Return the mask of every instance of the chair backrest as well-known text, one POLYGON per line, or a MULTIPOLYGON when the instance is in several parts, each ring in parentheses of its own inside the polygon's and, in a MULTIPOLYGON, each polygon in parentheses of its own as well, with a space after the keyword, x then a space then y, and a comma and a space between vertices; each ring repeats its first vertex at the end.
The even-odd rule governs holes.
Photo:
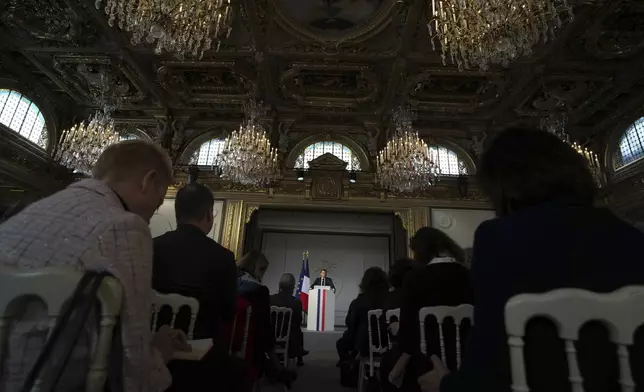
POLYGON ((175 328, 176 316, 183 307, 189 307, 190 311, 190 320, 187 332, 187 336, 189 340, 193 339, 195 324, 198 314, 200 305, 198 300, 192 297, 188 297, 173 293, 171 294, 163 294, 153 290, 152 309, 152 330, 157 331, 158 316, 164 306, 170 307, 172 312, 172 317, 170 323, 170 328, 175 328))
POLYGON ((248 344, 251 324, 252 308, 250 302, 241 297, 238 297, 236 307, 237 307, 237 311, 233 321, 230 338, 229 355, 244 359, 248 358, 252 360, 252 356, 247 355, 252 353, 252 346, 249 351, 248 344))
POLYGON ((387 324, 391 324, 393 322, 399 322, 400 320, 400 308, 396 308, 398 309, 390 309, 386 311, 386 320, 387 324))
POLYGON ((632 392, 635 387, 631 372, 627 346, 633 345, 634 334, 638 327, 644 324, 644 313, 642 305, 644 301, 644 286, 629 286, 611 293, 601 294, 579 289, 560 289, 541 294, 522 294, 515 296, 508 301, 505 308, 505 323, 510 351, 513 391, 529 392, 527 385, 523 351, 526 324, 534 317, 545 317, 551 320, 557 325, 560 337, 565 341, 565 348, 569 370, 569 379, 573 385, 572 392, 583 392, 583 379, 579 370, 574 342, 579 339, 579 329, 588 321, 602 321, 608 326, 611 341, 617 344, 620 370, 620 383, 622 392, 632 392))
POLYGON ((380 355, 386 352, 388 348, 385 338, 386 334, 383 323, 383 309, 368 310, 368 327, 369 349, 370 372, 370 376, 373 377, 374 365, 376 356, 380 355), (374 330, 373 325, 376 324, 375 335, 374 337, 374 330))
MULTIPOLYGON (((400 308, 396 308, 398 309, 390 309, 386 311, 386 320, 387 326, 391 325, 394 322, 399 322, 400 320, 400 308)), ((389 337, 388 344, 389 349, 392 349, 394 337, 390 335, 389 337)))
POLYGON ((284 307, 271 306, 271 322, 274 327, 275 335, 276 349, 278 353, 284 353, 284 365, 286 366, 288 359, 288 353, 291 330, 292 318, 292 309, 284 307))
POLYGON ((443 324, 446 318, 452 318, 456 327, 455 329, 456 349, 456 361, 457 369, 461 365, 461 348, 460 327, 464 319, 469 319, 473 326, 473 306, 468 304, 463 304, 453 307, 447 306, 425 307, 420 309, 419 313, 420 335, 421 352, 427 356, 427 340, 425 326, 425 321, 428 316, 433 316, 437 319, 439 333, 441 357, 443 363, 447 363, 443 328, 443 324))
MULTIPOLYGON (((43 301, 47 307, 47 314, 50 320, 50 334, 66 303, 72 296, 78 283, 84 274, 73 267, 50 267, 29 270, 10 267, 0 266, 0 359, 5 358, 10 323, 20 312, 24 303, 31 300, 35 297, 43 301)), ((109 357, 112 346, 114 327, 122 309, 123 295, 121 284, 115 278, 105 277, 97 293, 100 307, 100 324, 95 347, 86 379, 85 392, 102 392, 104 388, 107 377, 109 357)), ((37 379, 33 390, 38 389, 42 381, 37 379)))

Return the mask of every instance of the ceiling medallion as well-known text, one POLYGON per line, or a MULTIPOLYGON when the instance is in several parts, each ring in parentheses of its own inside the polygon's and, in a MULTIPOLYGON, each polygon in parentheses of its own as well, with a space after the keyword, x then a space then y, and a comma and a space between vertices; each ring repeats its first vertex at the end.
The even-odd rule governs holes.
POLYGON ((377 178, 382 187, 400 192, 410 192, 428 188, 435 184, 440 174, 440 170, 431 159, 428 145, 418 135, 412 126, 413 116, 411 110, 406 107, 400 107, 393 112, 392 121, 396 131, 392 138, 380 152, 377 158, 377 178))
POLYGON ((56 148, 54 156, 55 161, 68 168, 83 173, 90 173, 96 162, 106 147, 119 141, 119 136, 114 127, 114 121, 107 109, 97 111, 94 115, 84 121, 63 132, 61 139, 56 148))
POLYGON ((512 61, 523 55, 529 55, 533 46, 541 40, 545 42, 555 37, 556 32, 563 24, 561 14, 567 14, 567 20, 573 20, 573 10, 566 0, 457 0, 427 0, 431 5, 432 13, 428 27, 433 49, 438 41, 442 47, 442 58, 444 66, 448 57, 460 70, 477 67, 482 71, 487 71, 491 64, 499 64, 505 67, 512 61))
POLYGON ((279 166, 277 158, 277 150, 272 147, 263 126, 258 121, 261 116, 265 115, 266 109, 262 104, 252 97, 243 105, 247 120, 242 123, 238 131, 234 131, 231 136, 225 139, 224 147, 216 162, 221 172, 221 178, 245 185, 265 186, 274 181, 279 173, 279 166))
POLYGON ((220 40, 229 36, 232 26, 232 17, 231 0, 95 0, 96 9, 105 1, 104 10, 108 17, 108 22, 111 27, 117 19, 119 28, 132 33, 131 42, 136 45, 144 40, 149 43, 156 43, 155 53, 160 55, 163 50, 174 53, 179 59, 184 59, 187 54, 200 59, 205 51, 211 48, 213 39, 218 41, 217 49, 219 48, 220 40))

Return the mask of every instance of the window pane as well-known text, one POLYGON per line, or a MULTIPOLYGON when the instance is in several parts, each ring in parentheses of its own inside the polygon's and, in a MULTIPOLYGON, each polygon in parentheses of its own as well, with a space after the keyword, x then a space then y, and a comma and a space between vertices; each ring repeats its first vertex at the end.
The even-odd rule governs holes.
POLYGON ((618 150, 615 155, 614 164, 614 168, 618 169, 624 166, 644 158, 644 118, 640 118, 626 130, 620 140, 618 150))
POLYGON ((460 159, 456 153, 442 146, 430 146, 430 158, 439 169, 441 175, 448 176, 457 176, 463 174, 467 174, 467 167, 462 159, 460 159))
POLYGON ((46 126, 44 118, 39 108, 30 100, 18 92, 6 89, 0 89, 0 123, 8 127, 20 135, 43 148, 47 148, 48 140, 46 126))
POLYGON ((8 127, 9 127, 12 120, 14 114, 20 102, 21 98, 21 94, 16 94, 14 92, 10 93, 10 94, 2 112, 0 115, 0 122, 8 127))
POLYGON ((120 135, 120 141, 129 140, 135 140, 140 138, 135 134, 130 133, 128 134, 124 134, 120 135))
POLYGON ((346 146, 340 143, 331 141, 325 141, 323 142, 317 142, 305 148, 304 150, 296 160, 295 167, 307 169, 309 168, 309 161, 313 160, 326 153, 330 153, 347 163, 347 170, 360 170, 360 166, 359 161, 353 152, 346 146))
POLYGON ((195 160, 197 165, 204 166, 213 166, 216 162, 218 157, 222 151, 225 143, 224 139, 213 139, 208 141, 201 145, 196 154, 195 160))

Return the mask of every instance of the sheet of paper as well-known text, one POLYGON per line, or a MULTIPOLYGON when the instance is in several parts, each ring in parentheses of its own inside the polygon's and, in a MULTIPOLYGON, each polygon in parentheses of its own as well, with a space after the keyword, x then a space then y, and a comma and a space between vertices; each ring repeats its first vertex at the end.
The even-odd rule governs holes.
POLYGON ((212 348, 213 344, 213 339, 200 339, 198 340, 191 340, 187 342, 191 346, 192 350, 188 352, 180 351, 174 353, 174 359, 181 360, 189 360, 198 361, 202 359, 208 351, 212 348))

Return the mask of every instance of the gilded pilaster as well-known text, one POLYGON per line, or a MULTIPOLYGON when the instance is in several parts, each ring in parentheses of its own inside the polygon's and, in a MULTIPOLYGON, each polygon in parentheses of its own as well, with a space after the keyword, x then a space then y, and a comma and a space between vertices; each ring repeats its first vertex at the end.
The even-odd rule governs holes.
MULTIPOLYGON (((412 208, 408 208, 395 210, 394 214, 400 218, 404 229, 406 230, 408 238, 410 238, 421 228, 429 225, 429 209, 426 207, 414 207, 412 208)), ((408 254, 413 257, 413 253, 408 243, 408 254)))
POLYGON ((239 259, 240 255, 240 233, 243 234, 244 226, 243 219, 242 221, 244 202, 241 200, 228 200, 226 203, 226 212, 223 226, 222 241, 222 246, 223 246, 231 250, 235 255, 236 259, 239 259))

